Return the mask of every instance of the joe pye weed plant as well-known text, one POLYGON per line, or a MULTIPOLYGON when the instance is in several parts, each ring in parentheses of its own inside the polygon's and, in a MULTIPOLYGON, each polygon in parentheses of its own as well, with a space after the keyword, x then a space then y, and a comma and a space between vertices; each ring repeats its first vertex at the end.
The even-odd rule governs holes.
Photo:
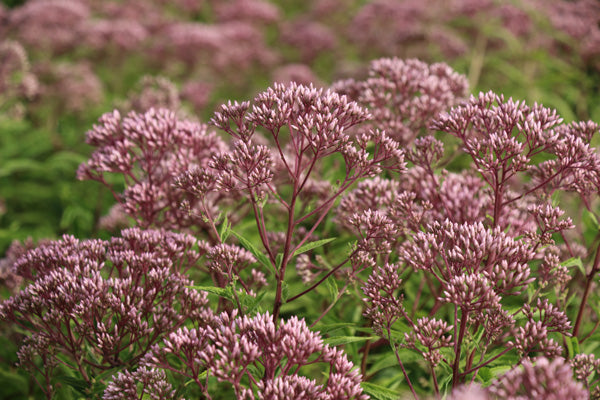
POLYGON ((596 195, 600 189, 600 159, 593 145, 599 126, 592 121, 565 124, 556 111, 489 92, 467 97, 467 79, 444 64, 429 65, 417 60, 382 59, 372 62, 367 79, 340 81, 327 90, 295 84, 275 84, 251 100, 222 105, 207 125, 183 119, 167 109, 104 114, 86 136, 95 151, 78 172, 79 178, 97 180, 113 193, 121 223, 132 225, 115 238, 79 240, 69 236, 14 255, 12 271, 26 281, 22 290, 0 305, 0 317, 25 338, 19 352, 19 366, 28 369, 48 399, 58 396, 113 399, 169 398, 312 399, 468 398, 481 399, 543 398, 568 399, 598 398, 598 301, 596 277, 600 266, 596 195))

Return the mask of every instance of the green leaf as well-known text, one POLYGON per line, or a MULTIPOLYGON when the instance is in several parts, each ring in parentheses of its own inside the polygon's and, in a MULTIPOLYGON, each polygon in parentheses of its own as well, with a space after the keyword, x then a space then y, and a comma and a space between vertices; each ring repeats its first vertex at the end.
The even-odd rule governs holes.
POLYGON ((123 368, 124 367, 119 367, 117 368, 113 368, 105 371, 94 377, 94 380, 97 382, 102 381, 108 378, 110 378, 123 368))
MULTIPOLYGON (((369 375, 373 374, 383 369, 393 367, 398 367, 399 365, 396 356, 393 352, 386 352, 368 369, 367 374, 369 375)), ((419 351, 405 348, 398 348, 398 356, 402 361, 404 365, 411 363, 418 362, 423 360, 423 356, 419 351)))
POLYGON ((294 252, 293 256, 296 256, 303 253, 308 251, 322 246, 335 240, 337 238, 326 238, 328 239, 323 239, 307 243, 299 248, 294 252))
POLYGON ((228 220, 227 214, 225 213, 224 221, 223 222, 220 227, 219 236, 221 238, 221 242, 225 242, 231 233, 231 225, 228 220))
POLYGON ((439 383, 440 391, 442 393, 447 392, 449 389, 450 385, 452 381, 452 374, 448 374, 443 378, 441 379, 439 383))
POLYGON ((581 258, 577 257, 573 257, 566 260, 559 264, 564 267, 571 267, 575 266, 580 270, 583 275, 586 275, 585 268, 583 265, 581 258))
MULTIPOLYGON (((319 331, 319 332, 323 334, 326 333, 340 329, 350 327, 354 327, 356 323, 346 322, 341 322, 339 323, 333 323, 320 325, 320 323, 315 326, 315 329, 319 331)), ((370 329, 369 333, 373 331, 371 330, 370 329)))
POLYGON ((583 231, 584 233, 584 237, 589 244, 598 233, 599 227, 598 221, 594 213, 584 209, 582 215, 582 222, 584 227, 583 231))
POLYGON ((564 339, 567 346, 568 356, 569 360, 573 358, 575 354, 574 353, 573 344, 570 337, 566 337, 565 335, 564 339))
POLYGON ((283 255, 282 253, 278 253, 276 256, 276 264, 278 271, 281 267, 282 262, 283 260, 283 255))
POLYGON ((367 382, 362 382, 361 387, 363 391, 374 399, 379 400, 396 400, 400 397, 401 393, 387 388, 386 387, 367 382))
POLYGON ((338 298, 338 289, 337 284, 332 274, 326 281, 326 285, 329 293, 330 299, 330 303, 334 304, 337 302, 338 298))
POLYGON ((480 343, 482 337, 485 332, 485 328, 483 325, 479 327, 479 328, 475 335, 474 334, 473 342, 477 344, 480 343))
POLYGON ((56 379, 60 382, 64 383, 69 386, 82 395, 87 396, 88 385, 86 381, 82 379, 70 376, 62 375, 64 376, 57 376, 56 379))
POLYGON ((264 371, 262 368, 260 369, 256 367, 257 366, 251 364, 247 367, 247 371, 255 378, 258 380, 259 380, 263 377, 264 373, 264 371))
POLYGON ((215 294, 221 297, 223 297, 233 302, 234 298, 234 297, 230 287, 224 288, 215 287, 211 286, 188 286, 188 287, 196 290, 203 291, 210 293, 215 294))
POLYGON ((257 260, 267 268, 270 269, 273 267, 268 257, 261 252, 247 239, 235 232, 235 231, 231 230, 231 234, 232 234, 239 240, 240 244, 254 255, 257 260))
POLYGON ((478 376, 480 380, 484 383, 490 382, 493 378, 493 376, 491 372, 489 367, 483 367, 478 370, 478 376))
POLYGON ((579 342, 577 337, 570 337, 570 340, 572 344, 574 353, 576 355, 581 353, 579 342))
MULTIPOLYGON (((197 378, 197 380, 201 380, 205 379, 208 373, 208 370, 205 370, 199 374, 197 378)), ((191 379, 186 382, 185 382, 184 386, 187 386, 196 382, 196 380, 192 379, 191 379)))
POLYGON ((374 336, 363 336, 359 337, 355 336, 337 336, 324 339, 325 343, 331 346, 336 346, 341 345, 358 342, 361 342, 377 338, 374 336))
MULTIPOLYGON (((380 356, 369 369, 367 372, 368 375, 371 375, 383 369, 391 367, 396 367, 399 365, 396 356, 393 352, 388 352, 380 356)), ((404 363, 404 358, 402 358, 402 359, 404 363)))
POLYGON ((511 369, 512 369, 512 365, 500 365, 502 366, 498 366, 491 368, 490 369, 490 373, 491 373, 493 377, 497 377, 505 373, 511 369))
POLYGON ((551 196, 551 203, 553 207, 557 207, 559 206, 560 196, 561 192, 557 190, 551 196))
POLYGON ((582 260, 578 257, 572 257, 560 263, 561 266, 567 266, 565 267, 574 266, 582 265, 582 260))
POLYGON ((252 315, 257 308, 260 302, 264 297, 267 293, 267 291, 263 291, 260 293, 255 297, 253 297, 249 295, 244 294, 242 302, 246 307, 246 313, 252 315))

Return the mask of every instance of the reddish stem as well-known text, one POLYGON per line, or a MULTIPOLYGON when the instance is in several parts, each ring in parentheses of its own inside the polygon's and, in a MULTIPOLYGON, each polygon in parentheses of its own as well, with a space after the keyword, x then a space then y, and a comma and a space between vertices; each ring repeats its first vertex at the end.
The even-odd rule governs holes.
POLYGON ((296 299, 313 290, 321 284, 344 265, 348 262, 348 260, 359 250, 355 250, 342 262, 335 267, 331 270, 322 278, 317 282, 307 289, 300 293, 287 300, 286 303, 288 303, 296 299))
POLYGON ((590 272, 586 277, 586 284, 584 292, 577 316, 573 331, 573 336, 576 337, 578 336, 582 320, 583 314, 589 295, 593 279, 600 269, 600 242, 599 244, 596 253, 593 266, 590 272))

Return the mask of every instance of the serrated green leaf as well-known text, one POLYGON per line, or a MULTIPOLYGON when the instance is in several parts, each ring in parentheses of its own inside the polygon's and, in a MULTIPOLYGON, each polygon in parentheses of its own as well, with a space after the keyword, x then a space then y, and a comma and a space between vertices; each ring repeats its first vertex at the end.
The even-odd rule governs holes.
POLYGON ((492 380, 493 376, 491 372, 489 367, 483 367, 478 370, 478 375, 477 375, 481 382, 486 383, 492 380))
POLYGON ((189 288, 214 294, 232 301, 234 300, 234 297, 231 291, 230 287, 226 288, 222 288, 210 286, 188 286, 189 288))
POLYGON ((326 284, 329 294, 330 299, 330 303, 334 304, 337 302, 338 298, 338 289, 337 284, 333 275, 326 280, 326 284))
POLYGON ((325 343, 331 346, 337 346, 352 343, 365 341, 377 338, 373 336, 363 336, 359 337, 355 336, 337 336, 324 339, 325 343))
POLYGON ((398 363, 397 359, 394 353, 389 352, 381 355, 367 371, 367 375, 371 375, 383 369, 391 367, 397 367, 398 363))
POLYGON ((229 236, 231 232, 231 225, 228 220, 227 214, 225 212, 225 216, 223 221, 220 227, 219 236, 220 237, 222 242, 225 242, 229 236))
POLYGON ((246 307, 246 313, 252 315, 258 306, 260 302, 264 297, 267 293, 267 291, 262 291, 262 292, 258 294, 254 297, 248 295, 244 295, 243 300, 243 302, 246 307))
POLYGON ((257 260, 259 262, 269 269, 273 267, 268 257, 261 252, 247 239, 235 232, 234 230, 229 231, 237 238, 242 246, 252 253, 257 260))
POLYGON ((254 365, 253 366, 252 364, 248 366, 247 369, 253 377, 254 377, 258 380, 261 379, 264 374, 264 370, 262 371, 254 365))
POLYGON ((383 386, 378 385, 368 382, 362 382, 361 387, 363 391, 374 399, 379 400, 396 400, 400 397, 401 393, 383 386))
POLYGON ((452 381, 452 374, 448 374, 440 380, 439 383, 440 392, 444 393, 447 392, 448 392, 450 385, 452 381))
MULTIPOLYGON (((339 322, 341 323, 337 323, 323 324, 324 325, 316 324, 315 329, 323 334, 326 333, 340 329, 348 327, 355 327, 355 324, 353 323, 339 322)), ((371 330, 368 332, 370 333, 373 331, 371 330)))
POLYGON ((371 327, 360 327, 358 326, 354 328, 355 331, 369 334, 373 334, 374 332, 373 328, 371 327))
POLYGON ((494 378, 504 374, 505 373, 511 369, 512 369, 512 365, 500 365, 502 366, 498 366, 490 368, 490 372, 494 378))
POLYGON ((322 246, 335 240, 337 238, 326 238, 328 239, 323 239, 311 242, 305 244, 299 248, 294 252, 293 256, 296 256, 303 253, 308 251, 322 246))
POLYGON ((61 376, 57 376, 55 379, 60 382, 64 383, 69 386, 82 395, 87 396, 88 385, 86 381, 82 379, 70 376, 63 375, 61 376))
MULTIPOLYGON (((368 374, 374 373, 382 369, 390 367, 396 367, 399 365, 396 356, 393 352, 387 352, 386 355, 374 363, 369 370, 368 374)), ((424 360, 421 353, 415 350, 404 348, 398 348, 398 355, 404 364, 415 362, 424 360)))
POLYGON ((101 381, 107 378, 110 378, 123 368, 124 367, 117 367, 119 368, 114 368, 103 372, 95 376, 94 379, 96 381, 101 381))
POLYGON ((560 263, 561 266, 567 267, 576 266, 580 268, 583 268, 583 266, 581 258, 577 257, 572 257, 560 263))

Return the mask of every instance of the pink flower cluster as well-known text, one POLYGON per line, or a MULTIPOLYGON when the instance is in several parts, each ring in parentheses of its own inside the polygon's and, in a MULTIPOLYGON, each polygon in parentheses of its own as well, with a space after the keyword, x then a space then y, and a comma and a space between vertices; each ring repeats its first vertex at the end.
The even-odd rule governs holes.
POLYGON ((80 167, 78 174, 79 179, 94 179, 112 189, 112 185, 106 173, 118 173, 125 179, 126 189, 123 194, 113 193, 125 212, 135 220, 137 224, 143 227, 154 226, 179 229, 194 226, 205 226, 202 219, 205 208, 212 208, 217 198, 197 202, 187 191, 173 187, 176 178, 193 169, 207 168, 212 156, 227 149, 225 143, 205 125, 177 118, 174 112, 163 109, 151 109, 141 114, 133 112, 122 118, 118 111, 105 114, 87 135, 88 144, 98 147, 88 162, 80 167), (187 210, 181 207, 185 200, 188 205, 187 210))
MULTIPOLYGON (((363 181, 341 201, 337 219, 358 237, 357 247, 362 246, 368 231, 377 241, 377 246, 361 253, 362 264, 374 267, 363 287, 366 316, 373 322, 374 331, 391 344, 407 382, 410 377, 399 354, 402 346, 420 352, 429 365, 436 394, 438 390, 436 371, 442 363, 452 371, 453 387, 511 351, 524 360, 537 354, 552 358, 563 355, 562 338, 578 334, 590 286, 590 279, 600 268, 597 257, 591 272, 586 277, 584 294, 575 323, 568 318, 562 290, 574 275, 562 261, 575 254, 566 233, 575 225, 561 208, 551 205, 549 199, 563 193, 575 193, 588 208, 599 189, 600 160, 589 142, 600 127, 592 121, 564 124, 555 111, 536 104, 532 106, 489 92, 459 103, 447 112, 432 113, 428 126, 406 128, 413 135, 411 148, 405 152, 410 167, 400 180, 390 180, 379 177, 363 181), (429 129, 447 133, 455 137, 463 152, 472 160, 473 172, 454 173, 439 165, 445 155, 443 143, 432 136, 416 137, 429 129), (416 294, 404 292, 405 277, 416 273, 422 281, 416 294), (551 281, 557 297, 552 302, 539 294, 551 281), (476 331, 483 347, 475 348, 465 343, 476 331), (406 324, 409 330, 403 340, 396 334, 400 324, 406 324), (428 311, 428 316, 414 315, 423 305, 428 311), (564 243, 562 251, 554 245, 557 239, 564 243), (488 350, 499 346, 499 351, 488 356, 488 350), (433 298, 421 299, 421 293, 429 293, 433 298), (507 304, 519 305, 509 312, 507 304)), ((374 115, 388 111, 389 95, 368 105, 374 115)), ((400 115, 403 107, 389 107, 400 115)), ((428 120, 422 113, 417 121, 428 120)), ((453 144, 450 137, 443 142, 453 144)))
MULTIPOLYGON (((253 399, 270 400, 288 398, 307 400, 367 400, 367 396, 363 394, 360 386, 361 376, 341 351, 324 344, 318 333, 310 331, 304 320, 293 317, 276 326, 269 312, 252 317, 231 315, 223 313, 212 324, 194 329, 182 328, 170 334, 161 345, 155 345, 143 361, 146 366, 133 373, 127 372, 119 375, 107 388, 104 399, 119 399, 120 393, 128 390, 139 371, 150 371, 146 368, 162 368, 182 374, 196 383, 206 397, 210 398, 206 380, 201 379, 201 375, 214 376, 221 382, 230 382, 238 399, 253 399), (301 367, 322 364, 328 365, 328 379, 320 382, 306 378, 298 373, 301 367)), ((151 386, 135 393, 137 399, 145 393, 155 394, 156 390, 151 386)), ((167 385, 163 374, 162 382, 167 385)))
POLYGON ((80 240, 65 235, 62 240, 46 243, 23 254, 12 266, 15 272, 29 282, 24 289, 0 304, 0 319, 13 323, 29 333, 28 338, 19 351, 20 365, 33 373, 38 372, 46 379, 41 386, 49 397, 53 390, 51 383, 55 366, 62 364, 77 371, 89 385, 95 375, 110 368, 136 365, 153 345, 188 321, 205 324, 213 318, 212 312, 207 308, 208 300, 205 294, 189 288, 191 281, 185 274, 190 268, 197 268, 202 253, 197 251, 198 241, 191 236, 155 230, 144 231, 137 228, 122 230, 122 236, 109 240, 80 240))

